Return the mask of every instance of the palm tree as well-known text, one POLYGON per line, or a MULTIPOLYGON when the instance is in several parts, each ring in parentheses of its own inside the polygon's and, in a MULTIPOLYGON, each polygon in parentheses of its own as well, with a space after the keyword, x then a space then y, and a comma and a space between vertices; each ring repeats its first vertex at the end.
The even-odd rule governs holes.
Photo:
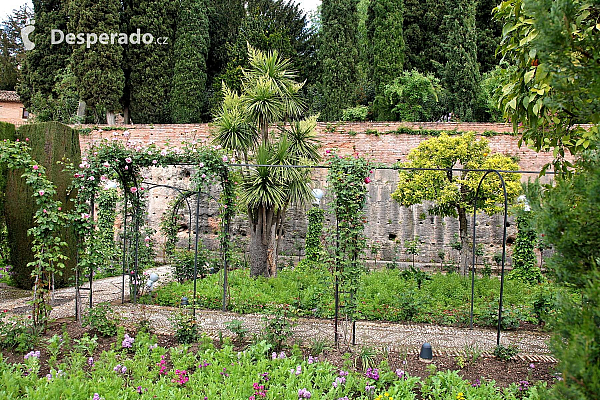
POLYGON ((240 190, 240 199, 246 208, 251 225, 250 260, 252 276, 274 276, 276 272, 278 247, 283 236, 283 224, 287 209, 292 205, 303 206, 310 198, 310 169, 285 168, 286 166, 311 164, 320 161, 315 131, 317 117, 298 120, 305 107, 298 93, 304 84, 295 81, 296 73, 289 69, 291 62, 280 58, 276 51, 264 53, 249 46, 250 69, 243 71, 242 94, 238 95, 224 86, 224 101, 216 121, 215 142, 232 151, 242 155, 246 161, 253 151, 256 163, 261 166, 242 171, 242 184, 240 190), (282 128, 272 141, 269 134, 269 128, 273 123, 292 120, 288 128, 282 128))

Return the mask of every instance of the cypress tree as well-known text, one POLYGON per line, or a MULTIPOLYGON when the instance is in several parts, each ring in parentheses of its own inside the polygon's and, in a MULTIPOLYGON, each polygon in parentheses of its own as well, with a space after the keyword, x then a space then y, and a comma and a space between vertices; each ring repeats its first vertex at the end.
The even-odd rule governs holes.
POLYGON ((322 28, 318 55, 321 71, 321 85, 322 106, 321 119, 331 121, 339 118, 343 109, 352 106, 354 98, 353 94, 356 88, 358 55, 357 40, 357 29, 358 23, 357 0, 323 0, 322 7, 322 28))
POLYGON ((376 118, 380 120, 389 120, 392 116, 386 112, 385 100, 383 94, 384 86, 402 74, 405 55, 405 45, 403 35, 403 0, 372 0, 368 8, 367 31, 370 47, 370 59, 371 73, 376 91, 375 101, 373 107, 376 118))
MULTIPOLYGON (((2 251, 6 248, 4 232, 5 222, 5 200, 6 192, 7 170, 5 165, 0 164, 0 248, 2 251)), ((7 140, 11 141, 15 139, 15 125, 0 121, 0 141, 7 140)), ((6 254, 0 253, 0 258, 4 260, 5 264, 8 263, 6 254)))
POLYGON ((228 45, 234 42, 240 26, 245 14, 244 0, 207 0, 208 6, 209 29, 210 43, 207 64, 207 71, 209 82, 222 73, 225 69, 229 60, 228 49, 228 45))
POLYGON ((171 99, 171 112, 173 123, 192 123, 201 121, 206 99, 206 61, 209 45, 209 38, 208 21, 205 0, 182 0, 178 14, 177 30, 174 48, 175 63, 171 99))
MULTIPOLYGON (((55 122, 24 125, 17 132, 16 137, 22 140, 29 138, 32 158, 45 167, 47 176, 57 187, 57 198, 62 204, 63 211, 70 211, 75 204, 70 200, 76 195, 68 191, 72 178, 57 162, 66 159, 76 164, 80 163, 81 157, 78 132, 68 126, 55 122)), ((33 284, 31 276, 32 268, 26 265, 34 259, 31 249, 31 238, 26 232, 33 227, 33 216, 37 210, 32 190, 21 177, 22 172, 15 170, 9 172, 6 188, 6 220, 11 261, 15 274, 14 279, 18 286, 29 290, 33 284)), ((62 234, 61 239, 67 243, 63 253, 69 258, 65 262, 65 268, 62 276, 55 276, 56 286, 65 286, 73 275, 77 259, 77 244, 74 230, 66 229, 62 234)))
MULTIPOLYGON (((74 46, 71 60, 71 69, 75 77, 79 96, 89 106, 99 108, 106 112, 107 124, 114 124, 114 112, 119 109, 119 102, 123 93, 124 81, 122 47, 115 39, 115 43, 102 44, 98 43, 89 47, 85 43, 74 46)), ((70 32, 77 33, 95 32, 99 36, 103 33, 118 33, 120 29, 119 13, 120 9, 120 0, 79 0, 69 4, 69 26, 70 32)))
POLYGON ((27 52, 21 70, 21 82, 17 86, 17 90, 26 108, 34 112, 38 112, 46 100, 58 97, 55 87, 59 73, 68 66, 71 52, 70 46, 63 44, 51 45, 51 29, 57 29, 67 32, 67 0, 32 0, 35 17, 35 30, 29 34, 29 40, 35 43, 35 47, 27 52))
POLYGON ((177 16, 177 3, 172 0, 145 0, 133 1, 129 0, 125 5, 124 18, 124 27, 129 34, 134 33, 139 29, 140 35, 151 34, 155 39, 150 45, 142 42, 128 44, 125 49, 126 83, 123 106, 133 123, 167 123, 171 121, 170 102, 174 63, 173 50, 173 43, 175 39, 175 23, 177 16), (167 44, 160 44, 155 40, 165 36, 168 40, 167 44))
POLYGON ((445 34, 446 41, 445 48, 447 55, 447 60, 442 73, 442 85, 446 91, 446 111, 452 113, 459 119, 465 121, 473 120, 477 94, 479 90, 479 82, 480 78, 477 60, 477 54, 475 24, 475 2, 468 0, 456 0, 449 9, 449 14, 444 17, 444 25, 442 30, 445 34))
POLYGON ((502 35, 502 26, 499 20, 493 18, 492 10, 498 3, 494 0, 480 0, 477 2, 476 17, 477 51, 477 58, 480 68, 480 73, 485 73, 493 70, 500 60, 500 56, 495 54, 502 35))
POLYGON ((404 0, 403 27, 403 33, 406 49, 406 59, 404 65, 404 69, 409 71, 415 69, 423 73, 434 73, 439 79, 441 76, 441 68, 446 64, 446 55, 443 45, 445 40, 444 35, 440 35, 440 30, 447 7, 446 1, 434 0, 404 0))

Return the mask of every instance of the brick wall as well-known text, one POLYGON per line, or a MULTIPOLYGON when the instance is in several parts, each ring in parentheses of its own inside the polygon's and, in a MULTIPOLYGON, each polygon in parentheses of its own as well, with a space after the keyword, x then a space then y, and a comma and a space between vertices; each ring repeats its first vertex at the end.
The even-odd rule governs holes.
MULTIPOLYGON (((324 149, 337 148, 340 154, 350 154, 357 152, 362 155, 366 155, 378 162, 392 164, 400 160, 405 160, 408 152, 422 141, 431 138, 428 136, 385 133, 395 130, 401 126, 417 129, 471 131, 481 134, 486 131, 503 132, 507 134, 488 137, 492 151, 517 156, 522 170, 539 170, 553 158, 551 153, 538 153, 525 147, 518 148, 518 137, 508 134, 512 132, 512 126, 508 124, 458 123, 411 123, 389 122, 360 122, 358 123, 319 123, 317 127, 318 137, 324 149), (378 135, 364 132, 377 130, 378 135)), ((197 124, 193 125, 135 125, 128 128, 128 136, 121 130, 114 131, 97 129, 80 137, 83 152, 93 143, 103 138, 138 141, 145 143, 155 142, 159 144, 169 141, 174 144, 184 141, 201 140, 210 138, 211 124, 197 124)))

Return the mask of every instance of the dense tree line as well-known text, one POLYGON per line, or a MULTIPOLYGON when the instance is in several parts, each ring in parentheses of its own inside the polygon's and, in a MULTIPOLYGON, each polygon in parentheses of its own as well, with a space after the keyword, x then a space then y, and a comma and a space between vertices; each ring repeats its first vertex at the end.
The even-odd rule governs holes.
MULTIPOLYGON (((30 51, 23 51, 18 32, 27 18, 22 9, 5 21, 0 32, 0 67, 3 72, 0 84, 3 89, 17 89, 24 102, 39 118, 48 120, 101 122, 106 117, 111 124, 116 114, 122 114, 126 121, 137 123, 199 122, 212 119, 223 98, 222 83, 239 93, 243 70, 249 68, 248 45, 263 51, 277 50, 282 57, 290 59, 299 79, 305 82, 302 92, 310 113, 320 113, 321 120, 336 120, 345 115, 358 115, 342 111, 361 105, 368 107, 367 117, 381 120, 402 118, 399 93, 406 89, 398 83, 408 80, 409 88, 441 86, 433 101, 427 101, 427 109, 412 114, 434 119, 453 117, 463 120, 488 120, 493 113, 488 110, 489 86, 481 83, 499 62, 494 52, 501 35, 499 24, 492 19, 493 1, 483 0, 440 1, 428 0, 324 0, 318 12, 310 18, 294 0, 97 0, 34 0, 35 30, 30 37, 37 47, 30 51), (133 42, 112 44, 50 44, 50 29, 60 29, 66 32, 123 32, 129 37, 150 32, 154 38, 152 43, 133 42), (411 76, 431 80, 425 85, 412 84, 411 76), (167 37, 166 43, 158 44, 156 38, 167 37)), ((428 95, 411 93, 410 98, 428 95)))

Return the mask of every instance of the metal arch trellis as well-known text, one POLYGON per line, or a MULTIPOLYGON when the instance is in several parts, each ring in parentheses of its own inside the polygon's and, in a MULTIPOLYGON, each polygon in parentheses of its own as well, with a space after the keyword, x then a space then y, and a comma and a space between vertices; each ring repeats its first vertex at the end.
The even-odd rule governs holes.
MULTIPOLYGON (((177 191, 180 195, 173 209, 171 218, 174 218, 181 202, 186 201, 190 215, 189 236, 191 239, 191 227, 192 211, 188 198, 196 194, 195 248, 194 267, 194 289, 193 314, 195 318, 196 283, 197 279, 198 263, 199 235, 200 198, 204 196, 218 202, 218 199, 206 192, 199 189, 195 191, 176 187, 171 185, 159 184, 144 181, 142 184, 149 185, 146 190, 150 190, 162 187, 171 189, 177 191)), ((127 238, 128 196, 128 191, 124 190, 123 228, 122 257, 122 273, 121 300, 124 304, 125 296, 125 277, 127 274, 127 238)), ((139 190, 135 192, 138 202, 134 208, 133 217, 135 224, 134 233, 135 231, 136 243, 134 253, 134 288, 133 292, 134 296, 133 300, 136 304, 137 296, 137 290, 139 243, 139 220, 136 215, 139 211, 139 190)), ((222 244, 224 248, 222 248, 224 269, 223 290, 223 311, 226 311, 227 279, 227 240, 223 240, 222 244)), ((80 288, 78 282, 76 282, 76 287, 78 291, 81 289, 89 290, 89 307, 93 308, 93 277, 90 265, 89 278, 89 288, 80 288)), ((229 222, 228 217, 223 223, 222 233, 227 237, 229 236, 229 222)), ((75 299, 76 315, 79 315, 80 303, 81 299, 78 292, 75 299)), ((125 178, 118 169, 115 169, 120 179, 123 188, 125 183, 125 178)), ((91 218, 94 218, 94 197, 90 200, 91 214, 91 218)), ((227 170, 221 178, 227 180, 229 176, 227 170)), ((179 163, 171 165, 194 165, 196 164, 179 163)), ((134 174, 134 187, 138 186, 137 180, 134 174)), ((190 249, 190 239, 188 239, 188 249, 190 249)))
MULTIPOLYGON (((395 167, 374 167, 373 170, 436 171, 479 172, 484 173, 478 185, 474 201, 473 224, 473 253, 471 270, 472 274, 472 288, 470 322, 471 329, 473 325, 474 283, 475 262, 477 199, 481 185, 486 177, 492 173, 497 174, 501 180, 504 196, 503 254, 502 259, 500 296, 499 303, 497 335, 497 341, 499 345, 500 339, 504 275, 506 252, 506 235, 508 203, 505 183, 501 173, 540 174, 541 171, 517 170, 498 170, 454 168, 417 168, 395 167)), ((192 191, 167 185, 152 184, 151 190, 158 187, 165 187, 180 191, 180 193, 186 192, 185 201, 194 194, 197 194, 196 205, 196 228, 194 272, 194 298, 192 304, 194 318, 196 310, 196 291, 198 252, 198 234, 200 199, 202 194, 210 197, 215 200, 215 198, 200 190, 192 191)), ((227 311, 227 297, 228 281, 227 272, 228 268, 227 261, 227 240, 222 240, 222 250, 224 269, 222 311, 227 311)), ((327 169, 331 167, 324 165, 315 166, 252 164, 245 163, 243 164, 229 164, 229 167, 261 167, 284 168, 313 169, 327 169)), ((334 286, 335 304, 335 316, 339 314, 339 287, 336 282, 334 286)), ((223 223, 222 232, 228 239, 230 222, 228 217, 223 223)), ((122 302, 124 300, 124 285, 126 261, 126 255, 124 250, 123 262, 122 302)), ((128 194, 125 190, 124 195, 125 204, 124 229, 126 231, 127 209, 127 200, 128 194)), ((337 346, 338 336, 338 318, 335 318, 335 340, 337 346)), ((135 269, 137 275, 137 264, 138 248, 136 244, 135 255, 135 269)), ((356 329, 353 324, 352 335, 352 343, 355 344, 356 329)), ((173 166, 196 165, 191 163, 174 163, 173 166)), ((220 179, 228 179, 230 169, 226 167, 225 176, 220 179)), ((90 307, 92 302, 91 285, 90 287, 90 307)), ((125 249, 126 243, 124 234, 123 248, 125 249)), ((136 233, 139 228, 139 221, 136 225, 136 233)), ((545 172, 549 175, 554 175, 554 172, 545 172)), ((188 209, 192 210, 189 202, 188 209)), ((138 198, 140 193, 135 193, 138 198)), ((179 207, 175 206, 174 212, 179 207)))

